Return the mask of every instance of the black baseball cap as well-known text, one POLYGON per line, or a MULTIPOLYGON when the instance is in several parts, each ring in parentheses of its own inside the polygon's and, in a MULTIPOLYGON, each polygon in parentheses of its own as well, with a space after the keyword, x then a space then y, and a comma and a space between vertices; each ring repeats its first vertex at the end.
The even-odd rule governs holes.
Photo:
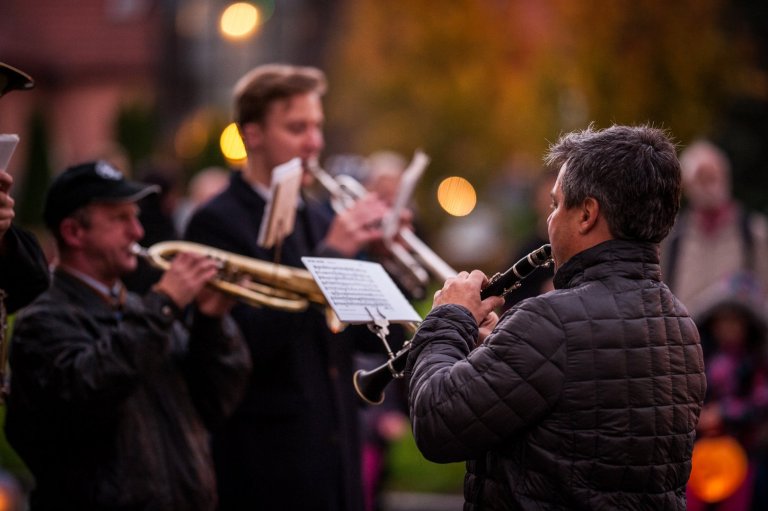
POLYGON ((160 191, 160 186, 126 180, 123 173, 107 162, 100 160, 70 167, 54 178, 48 190, 45 202, 43 215, 45 223, 50 230, 55 232, 62 220, 70 215, 80 207, 93 203, 112 203, 135 202, 149 195, 160 191))
POLYGON ((0 62, 0 97, 10 91, 15 90, 27 90, 34 87, 34 80, 27 74, 22 71, 4 63, 0 62))

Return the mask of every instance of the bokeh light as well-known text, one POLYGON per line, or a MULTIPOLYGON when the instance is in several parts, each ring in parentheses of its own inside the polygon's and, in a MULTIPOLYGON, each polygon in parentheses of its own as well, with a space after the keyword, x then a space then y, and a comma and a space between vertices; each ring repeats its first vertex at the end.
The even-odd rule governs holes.
POLYGON ((220 147, 225 158, 231 162, 240 162, 246 158, 246 153, 244 145, 236 124, 231 122, 223 131, 220 137, 220 147))
POLYGON ((455 216, 464 216, 472 212, 476 205, 477 199, 476 192, 472 184, 467 180, 461 177, 454 176, 444 179, 440 184, 437 191, 437 199, 442 208, 449 214, 455 216))
POLYGON ((223 11, 220 20, 220 31, 223 36, 230 39, 242 39, 251 35, 255 32, 260 20, 260 12, 253 4, 246 2, 238 2, 230 5, 223 11))
POLYGON ((692 468, 688 484, 690 490, 702 500, 708 503, 716 503, 730 496, 740 487, 747 475, 748 463, 746 454, 737 440, 728 436, 718 436, 720 437, 703 438, 697 441, 694 445, 692 456, 692 468))

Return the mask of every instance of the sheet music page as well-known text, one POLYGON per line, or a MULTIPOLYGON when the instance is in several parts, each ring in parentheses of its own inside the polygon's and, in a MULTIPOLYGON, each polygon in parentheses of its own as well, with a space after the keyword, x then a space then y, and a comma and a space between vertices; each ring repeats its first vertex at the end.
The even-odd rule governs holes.
POLYGON ((377 313, 391 323, 421 322, 421 318, 379 263, 349 259, 337 258, 302 257, 302 261, 313 276, 330 305, 342 322, 349 323, 371 323, 373 319, 371 312, 377 313))
POLYGON ((13 153, 20 139, 17 134, 0 134, 0 172, 6 171, 13 153))
POLYGON ((417 184, 426 167, 430 163, 430 159, 422 150, 417 150, 411 162, 402 175, 396 198, 390 211, 382 220, 382 227, 383 235, 386 240, 392 240, 399 230, 401 212, 408 205, 417 184))
POLYGON ((270 188, 271 196, 266 205, 260 228, 257 242, 261 247, 270 248, 293 232, 303 170, 300 158, 297 157, 274 168, 270 188))

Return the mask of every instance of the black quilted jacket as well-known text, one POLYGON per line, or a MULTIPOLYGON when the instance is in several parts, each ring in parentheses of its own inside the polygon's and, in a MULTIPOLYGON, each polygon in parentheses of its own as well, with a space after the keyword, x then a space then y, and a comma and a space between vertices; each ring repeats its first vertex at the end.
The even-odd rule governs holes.
POLYGON ((454 305, 439 306, 427 316, 413 342, 408 362, 411 416, 417 445, 427 458, 441 463, 468 459, 465 486, 465 510, 560 510, 564 509, 607 510, 626 509, 679 510, 686 509, 684 487, 689 475, 694 432, 706 386, 698 332, 685 309, 660 280, 657 245, 611 240, 576 255, 556 273, 555 291, 522 302, 505 314, 483 345, 469 353, 478 327, 466 308, 454 305))

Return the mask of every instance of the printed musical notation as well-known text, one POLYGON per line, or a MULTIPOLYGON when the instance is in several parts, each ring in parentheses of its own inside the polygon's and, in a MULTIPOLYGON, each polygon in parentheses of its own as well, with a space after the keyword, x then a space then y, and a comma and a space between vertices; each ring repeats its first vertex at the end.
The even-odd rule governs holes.
POLYGON ((374 314, 392 323, 420 322, 421 318, 380 264, 374 262, 337 258, 302 257, 302 261, 312 274, 332 308, 342 322, 349 323, 370 323, 374 314))

